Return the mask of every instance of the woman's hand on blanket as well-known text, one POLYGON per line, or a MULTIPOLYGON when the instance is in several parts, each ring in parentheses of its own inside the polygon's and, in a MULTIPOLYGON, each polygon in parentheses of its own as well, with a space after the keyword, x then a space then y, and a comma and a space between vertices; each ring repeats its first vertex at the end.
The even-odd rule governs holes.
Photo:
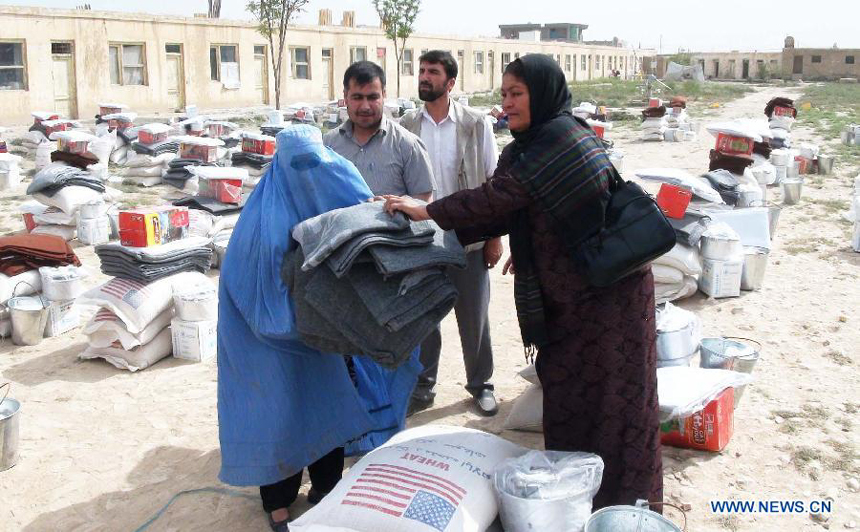
POLYGON ((503 276, 509 273, 513 275, 516 273, 515 272, 513 264, 512 256, 509 256, 503 268, 502 272, 503 276))
POLYGON ((392 215, 397 211, 403 212, 406 216, 415 221, 430 220, 426 207, 427 203, 407 196, 384 196, 386 201, 385 210, 392 215))

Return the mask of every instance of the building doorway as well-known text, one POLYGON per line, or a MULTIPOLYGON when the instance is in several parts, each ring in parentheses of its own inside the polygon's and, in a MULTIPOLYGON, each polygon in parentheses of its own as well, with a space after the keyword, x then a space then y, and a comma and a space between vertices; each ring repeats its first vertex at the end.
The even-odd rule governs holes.
POLYGON ((182 44, 166 44, 165 48, 167 64, 167 93, 168 107, 177 112, 181 111, 185 106, 184 72, 182 48, 182 44))
POLYGON ((794 56, 793 61, 793 74, 799 75, 803 73, 803 56, 794 56))
POLYGON ((254 45, 255 85, 255 90, 257 91, 259 101, 264 105, 268 105, 269 101, 268 67, 266 46, 262 45, 254 45))
POLYGON ((78 118, 76 97, 75 68, 72 42, 51 42, 52 58, 52 79, 53 89, 54 111, 63 117, 74 119, 78 118))
POLYGON ((744 59, 742 63, 742 78, 745 79, 749 79, 750 75, 750 63, 749 59, 744 59))
POLYGON ((322 90, 324 97, 330 100, 334 100, 334 88, 332 63, 333 59, 333 49, 328 48, 326 49, 322 49, 322 84, 323 82, 322 90))

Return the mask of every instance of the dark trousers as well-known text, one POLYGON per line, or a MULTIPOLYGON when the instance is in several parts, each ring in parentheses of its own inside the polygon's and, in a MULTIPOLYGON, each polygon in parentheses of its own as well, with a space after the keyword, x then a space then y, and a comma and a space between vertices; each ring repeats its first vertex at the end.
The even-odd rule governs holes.
MULTIPOLYGON (((307 467, 312 486, 317 492, 326 493, 332 490, 342 477, 344 462, 344 448, 340 446, 307 467)), ((264 510, 269 513, 282 508, 287 508, 296 500, 302 480, 302 470, 294 475, 277 483, 259 487, 264 510)))
MULTIPOLYGON (((483 248, 467 253, 467 266, 465 270, 450 269, 446 272, 458 291, 459 295, 454 309, 459 329, 467 380, 466 389, 475 396, 486 388, 492 390, 493 386, 490 382, 493 372, 493 357, 488 316, 488 308, 490 296, 490 286, 489 273, 483 258, 483 248)), ((436 383, 440 359, 442 343, 440 328, 438 326, 421 344, 420 360, 424 368, 416 385, 415 394, 423 396, 435 395, 432 390, 436 383)))

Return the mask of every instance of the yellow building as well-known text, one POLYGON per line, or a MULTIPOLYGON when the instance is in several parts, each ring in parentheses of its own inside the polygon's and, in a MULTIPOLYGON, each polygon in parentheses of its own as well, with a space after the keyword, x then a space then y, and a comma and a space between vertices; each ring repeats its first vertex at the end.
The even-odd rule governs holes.
MULTIPOLYGON (((251 22, 191 17, 179 17, 82 10, 71 10, 0 6, 0 124, 26 123, 32 111, 55 111, 68 118, 88 118, 97 114, 99 102, 124 103, 137 112, 172 111, 193 103, 201 108, 228 108, 275 104, 270 45, 251 22)), ((484 91, 500 87, 503 68, 513 59, 528 53, 545 53, 555 58, 571 81, 601 78, 618 69, 626 79, 640 73, 643 52, 623 47, 556 41, 533 41, 415 34, 407 41, 401 79, 401 96, 417 95, 417 59, 426 49, 448 49, 458 59, 460 74, 457 85, 458 93, 484 91)), ((354 27, 352 13, 345 13, 342 25, 332 25, 329 10, 320 11, 320 26, 292 25, 288 31, 281 87, 281 103, 329 101, 341 97, 342 74, 350 63, 364 58, 378 63, 386 70, 389 97, 396 96, 396 61, 393 45, 379 28, 354 27)))

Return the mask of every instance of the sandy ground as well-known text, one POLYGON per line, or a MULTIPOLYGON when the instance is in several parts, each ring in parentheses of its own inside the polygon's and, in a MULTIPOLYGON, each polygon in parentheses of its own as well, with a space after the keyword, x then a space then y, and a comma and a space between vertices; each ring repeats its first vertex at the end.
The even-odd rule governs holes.
MULTIPOLYGON (((706 335, 737 335, 756 339, 765 346, 755 376, 735 416, 735 433, 729 446, 720 454, 664 448, 666 499, 690 504, 689 531, 843 529, 860 520, 860 497, 850 486, 860 475, 858 441, 860 313, 856 310, 860 294, 860 255, 850 251, 850 226, 839 218, 856 171, 837 164, 834 177, 808 181, 801 204, 783 210, 763 290, 734 299, 712 300, 699 294, 680 305, 700 315, 706 335), (828 523, 818 523, 808 515, 718 516, 709 511, 708 500, 727 499, 834 499, 834 511, 828 523)), ((145 523, 178 492, 198 488, 226 488, 216 480, 219 467, 215 362, 196 364, 170 358, 134 375, 99 361, 77 361, 86 339, 77 329, 61 337, 44 340, 38 347, 15 347, 7 340, 0 343, 0 382, 12 381, 12 395, 23 403, 19 465, 0 474, 0 530, 49 531, 134 530, 145 523)), ((492 272, 491 324, 496 363, 494 382, 502 406, 498 416, 486 419, 474 413, 465 391, 459 341, 453 314, 443 322, 444 350, 436 406, 409 419, 409 426, 440 423, 487 430, 529 447, 541 448, 541 435, 501 430, 513 401, 528 385, 515 375, 525 365, 514 308, 512 278, 501 275, 500 266, 492 272)), ((181 496, 148 530, 167 531, 268 530, 255 488, 228 492, 197 492, 181 496)), ((705 133, 692 143, 642 143, 635 128, 621 127, 610 135, 625 152, 625 175, 638 168, 660 166, 683 168, 698 173, 706 170, 713 138, 705 133)), ((707 119, 759 116, 770 97, 792 91, 768 87, 707 114, 707 119)), ((16 206, 24 197, 25 185, 1 194, 0 233, 21 229, 16 206)), ((88 285, 104 282, 91 247, 77 247, 80 258, 94 273, 88 285)), ((816 140, 812 132, 798 129, 794 140, 816 140)), ((302 497, 291 509, 296 516, 308 507, 302 497)), ((680 524, 679 514, 668 512, 680 524)))

